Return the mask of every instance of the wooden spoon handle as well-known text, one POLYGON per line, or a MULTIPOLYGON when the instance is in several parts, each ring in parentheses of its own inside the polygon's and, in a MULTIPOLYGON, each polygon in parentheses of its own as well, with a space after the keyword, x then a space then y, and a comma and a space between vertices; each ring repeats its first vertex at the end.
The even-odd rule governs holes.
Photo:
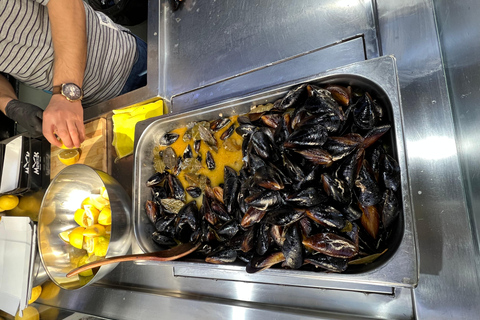
POLYGON ((81 272, 97 267, 104 265, 121 262, 130 261, 144 260, 153 261, 170 261, 178 259, 187 255, 193 252, 200 247, 201 243, 185 243, 166 250, 150 253, 127 255, 108 258, 92 262, 79 267, 69 272, 65 277, 71 277, 81 272))

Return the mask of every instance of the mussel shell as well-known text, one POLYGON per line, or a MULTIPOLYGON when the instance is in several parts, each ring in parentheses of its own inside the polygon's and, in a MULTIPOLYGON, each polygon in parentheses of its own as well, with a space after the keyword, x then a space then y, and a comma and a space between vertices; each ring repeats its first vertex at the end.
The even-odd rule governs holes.
POLYGON ((396 191, 400 190, 400 170, 399 166, 397 162, 394 158, 387 154, 386 153, 384 159, 382 163, 381 174, 382 180, 386 188, 391 190, 396 191))
POLYGON ((258 185, 264 188, 271 190, 280 190, 284 188, 284 184, 281 176, 279 172, 270 166, 262 166, 255 171, 254 178, 254 182, 258 185))
POLYGON ((240 185, 238 177, 236 172, 232 167, 224 166, 224 184, 223 201, 226 207, 228 213, 231 213, 237 204, 237 200, 238 194, 240 190, 240 185))
POLYGON ((396 196, 394 191, 390 189, 386 189, 384 193, 383 198, 383 208, 381 216, 382 217, 382 221, 384 228, 389 228, 395 220, 399 216, 401 209, 400 204, 396 196))
POLYGON ((345 227, 345 220, 341 212, 332 206, 320 204, 314 207, 306 208, 305 213, 308 217, 314 221, 323 225, 331 228, 342 229, 345 227))
POLYGON ((218 131, 223 128, 231 122, 232 121, 228 118, 220 118, 210 122, 210 129, 215 132, 218 131))
POLYGON ((276 161, 276 152, 273 141, 266 132, 257 131, 252 134, 251 141, 252 146, 256 153, 258 155, 264 159, 271 159, 272 161, 276 161))
POLYGON ((328 133, 326 129, 322 126, 304 126, 292 132, 292 133, 287 139, 284 144, 285 147, 290 148, 315 147, 320 147, 324 144, 328 137, 328 133))
POLYGON ((186 192, 193 198, 197 198, 198 197, 202 194, 202 190, 198 187, 194 186, 190 186, 186 188, 186 192))
POLYGON ((152 240, 157 244, 161 246, 165 246, 170 247, 174 246, 177 244, 173 238, 162 234, 156 231, 152 234, 152 240))
POLYGON ((213 252, 208 255, 205 260, 206 262, 216 264, 231 263, 235 261, 237 257, 237 253, 236 250, 229 248, 219 248, 213 252))
POLYGON ((318 165, 323 165, 327 166, 327 167, 331 165, 333 161, 331 154, 327 151, 323 149, 319 148, 308 148, 310 149, 296 150, 296 151, 308 160, 312 162, 313 164, 318 165))
POLYGON ((225 140, 230 137, 233 133, 235 129, 235 125, 233 124, 221 134, 220 138, 221 140, 225 140))
POLYGON ((168 146, 174 143, 179 138, 179 134, 175 133, 171 133, 170 132, 166 133, 160 138, 159 143, 160 145, 164 146, 168 146))
POLYGON ((296 108, 299 106, 303 105, 305 101, 307 98, 307 92, 306 90, 307 84, 302 84, 298 86, 289 91, 281 100, 279 104, 275 106, 277 109, 281 110, 285 110, 289 108, 296 108))
POLYGON ((347 269, 348 265, 348 260, 343 258, 338 258, 322 254, 315 254, 305 259, 305 262, 326 270, 332 272, 343 272, 347 269))
POLYGON ((357 100, 353 107, 353 119, 355 124, 360 128, 365 130, 369 130, 373 128, 378 122, 378 117, 369 94, 365 93, 362 97, 357 100))
POLYGON ((214 170, 215 168, 215 162, 213 157, 209 150, 208 152, 207 150, 206 155, 206 164, 208 169, 210 170, 214 170))
POLYGON ((156 186, 164 182, 168 175, 168 172, 164 171, 165 172, 157 172, 150 177, 147 181, 146 183, 147 187, 151 187, 156 186))
POLYGON ((176 199, 178 200, 185 201, 185 192, 182 184, 178 178, 174 175, 170 174, 168 177, 168 186, 170 190, 170 194, 176 199))
POLYGON ((190 144, 188 144, 184 151, 183 156, 184 159, 191 158, 193 157, 193 154, 190 144))
POLYGON ((282 203, 282 197, 278 191, 270 190, 261 191, 249 196, 249 197, 245 198, 245 202, 250 206, 257 208, 261 210, 266 210, 274 207, 282 203))
POLYGON ((193 200, 188 203, 182 207, 180 211, 177 213, 176 220, 176 225, 181 228, 184 224, 188 224, 192 230, 196 230, 198 226, 199 214, 195 199, 193 200))
POLYGON ((333 177, 327 173, 323 173, 322 176, 323 187, 328 196, 330 196, 333 200, 343 204, 347 204, 351 202, 352 198, 352 194, 350 189, 347 184, 343 181, 339 179, 333 177))
POLYGON ((258 229, 257 228, 256 243, 256 253, 259 255, 263 255, 268 251, 270 244, 269 225, 265 223, 261 223, 258 229))
POLYGON ((246 270, 247 273, 255 273, 264 270, 284 261, 285 261, 285 257, 281 251, 277 252, 273 252, 269 254, 262 256, 254 256, 251 260, 247 265, 246 270))
POLYGON ((297 224, 293 224, 289 226, 285 232, 285 239, 281 248, 283 253, 285 257, 285 265, 292 269, 296 269, 300 268, 303 264, 303 254, 302 239, 301 234, 298 230, 297 224))
POLYGON ((331 233, 320 233, 309 237, 303 240, 303 243, 306 247, 327 255, 340 258, 352 258, 358 254, 358 250, 353 242, 341 236, 331 233))
POLYGON ((361 223, 364 228, 373 239, 377 239, 378 234, 379 230, 379 219, 380 219, 378 210, 376 206, 371 206, 363 207, 365 206, 360 206, 361 211, 362 209, 361 223))
POLYGON ((361 142, 363 142, 363 138, 359 135, 355 136, 351 135, 352 136, 338 137, 329 137, 326 141, 322 148, 328 152, 332 156, 333 161, 337 161, 347 156, 354 151, 356 147, 360 145, 361 142))
POLYGON ((155 228, 158 232, 165 233, 166 233, 168 226, 173 226, 175 218, 175 215, 167 215, 160 217, 156 220, 155 224, 155 228))
POLYGON ((362 166, 355 181, 355 185, 354 190, 358 200, 363 207, 372 206, 378 204, 382 199, 382 194, 379 187, 374 178, 370 173, 366 166, 368 165, 365 160, 362 166))
POLYGON ((199 153, 201 144, 201 140, 195 140, 194 143, 194 149, 197 154, 199 153))
POLYGON ((277 209, 271 210, 268 213, 267 217, 265 218, 265 222, 274 225, 282 226, 286 226, 291 224, 299 220, 304 217, 304 210, 287 206, 284 206, 277 209))
POLYGON ((313 187, 309 187, 296 192, 291 194, 286 197, 285 201, 291 205, 296 206, 305 207, 309 207, 314 206, 327 201, 328 199, 326 195, 317 188, 313 187))
POLYGON ((267 212, 266 210, 261 210, 254 207, 249 207, 245 214, 244 215, 241 221, 241 226, 245 228, 247 228, 256 223, 260 222, 263 218, 267 212))
POLYGON ((145 209, 147 216, 154 225, 159 215, 158 207, 154 201, 147 200, 145 205, 145 209))
POLYGON ((230 239, 231 238, 237 233, 239 229, 239 225, 237 221, 235 220, 230 220, 218 228, 217 233, 220 235, 222 235, 230 239))

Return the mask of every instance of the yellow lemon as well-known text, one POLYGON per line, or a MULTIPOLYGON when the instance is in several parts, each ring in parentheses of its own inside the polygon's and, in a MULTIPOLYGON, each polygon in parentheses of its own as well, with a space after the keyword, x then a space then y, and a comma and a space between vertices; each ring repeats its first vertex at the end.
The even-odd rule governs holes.
POLYGON ((74 214, 74 219, 77 224, 83 227, 86 227, 86 221, 84 221, 84 217, 86 216, 85 211, 82 207, 81 209, 77 209, 74 214))
MULTIPOLYGON (((77 265, 77 267, 83 266, 84 265, 88 263, 87 261, 88 257, 89 256, 85 255, 79 261, 77 265)), ((79 273, 80 277, 81 276, 87 277, 93 275, 93 273, 91 269, 90 269, 79 273)))
POLYGON ((28 300, 28 304, 30 304, 36 301, 40 295, 42 291, 42 287, 41 286, 37 286, 33 288, 32 287, 31 297, 29 301, 28 300))
POLYGON ((92 198, 90 197, 88 197, 84 199, 81 204, 81 207, 84 208, 87 206, 93 206, 92 198))
POLYGON ((82 249, 83 245, 83 233, 85 229, 84 227, 77 227, 70 232, 69 237, 69 243, 74 247, 80 249, 82 249))
POLYGON ((105 233, 108 237, 111 233, 111 225, 106 225, 105 228, 105 233))
POLYGON ((78 161, 80 157, 80 153, 78 149, 69 149, 67 150, 61 151, 58 155, 59 160, 64 164, 68 166, 74 164, 78 161))
POLYGON ((57 296, 60 291, 60 287, 59 287, 54 283, 50 281, 48 281, 42 285, 42 291, 40 295, 40 298, 43 300, 49 300, 57 296))
POLYGON ((69 243, 70 243, 70 241, 69 236, 73 229, 69 230, 67 230, 60 233, 59 232, 59 236, 64 242, 69 243))
POLYGON ((19 198, 17 196, 13 195, 2 195, 4 196, 0 196, 0 209, 4 211, 13 209, 17 206, 19 202, 19 198))
POLYGON ((98 217, 98 223, 104 225, 111 225, 111 208, 108 206, 101 211, 98 217))
POLYGON ((94 237, 103 236, 105 233, 105 227, 99 224, 95 224, 91 226, 88 226, 84 231, 83 235, 86 237, 94 237))
POLYGON ((94 196, 90 199, 92 199, 92 203, 95 207, 96 208, 101 211, 104 207, 109 205, 109 200, 105 199, 103 196, 99 195, 100 196, 94 196))
POLYGON ((84 221, 86 226, 91 226, 98 223, 98 219, 100 211, 96 208, 93 206, 88 206, 88 204, 85 208, 84 221))
POLYGON ((95 256, 102 257, 106 256, 108 248, 110 238, 108 237, 101 236, 101 237, 96 238, 97 240, 95 244, 94 252, 95 256))
POLYGON ((21 318, 18 311, 16 315, 15 316, 15 320, 39 320, 39 314, 38 310, 34 307, 32 306, 28 306, 28 307, 24 309, 21 318))
POLYGON ((109 200, 108 192, 107 191, 105 187, 104 186, 102 187, 101 188, 100 194, 104 199, 109 200))

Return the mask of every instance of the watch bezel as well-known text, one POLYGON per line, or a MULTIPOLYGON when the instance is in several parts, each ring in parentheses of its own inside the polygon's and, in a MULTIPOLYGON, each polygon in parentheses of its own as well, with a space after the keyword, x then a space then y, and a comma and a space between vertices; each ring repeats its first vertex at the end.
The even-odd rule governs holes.
POLYGON ((69 101, 73 102, 77 101, 81 101, 83 97, 83 92, 82 88, 74 83, 64 83, 62 84, 61 85, 61 94, 69 101), (66 92, 65 88, 70 85, 71 86, 75 86, 79 91, 79 97, 70 97, 66 92))

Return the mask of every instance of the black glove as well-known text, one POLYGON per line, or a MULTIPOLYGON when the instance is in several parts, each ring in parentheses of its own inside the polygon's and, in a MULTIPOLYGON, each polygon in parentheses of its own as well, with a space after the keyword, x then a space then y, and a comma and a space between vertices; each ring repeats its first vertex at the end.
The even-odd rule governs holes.
POLYGON ((42 135, 42 128, 43 110, 37 106, 32 104, 23 102, 16 100, 12 100, 7 103, 5 110, 7 117, 15 121, 27 130, 30 134, 35 135, 42 135))

